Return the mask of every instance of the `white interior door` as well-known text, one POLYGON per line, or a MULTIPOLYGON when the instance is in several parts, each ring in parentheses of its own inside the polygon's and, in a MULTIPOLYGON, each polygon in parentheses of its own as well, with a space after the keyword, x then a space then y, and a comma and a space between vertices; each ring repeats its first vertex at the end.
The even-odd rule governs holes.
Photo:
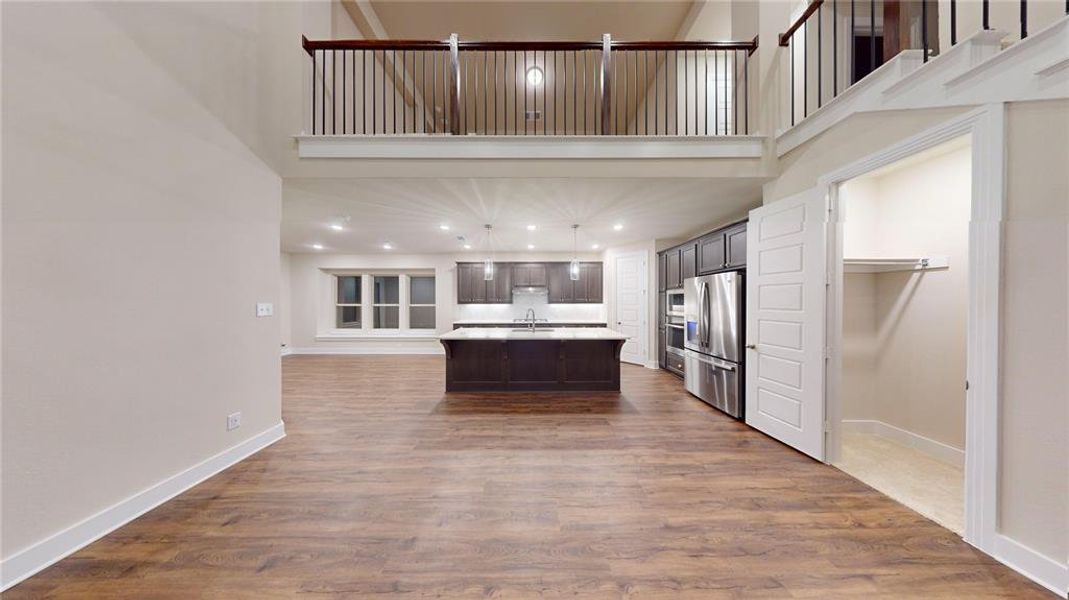
POLYGON ((815 188, 751 211, 747 235, 747 303, 746 422, 757 429, 819 460, 824 459, 824 431, 826 256, 827 205, 823 192, 815 188))
POLYGON ((615 289, 614 293, 616 318, 615 329, 630 337, 621 348, 621 361, 644 365, 647 358, 647 332, 646 321, 648 312, 647 295, 647 258, 644 252, 619 255, 615 261, 615 289))

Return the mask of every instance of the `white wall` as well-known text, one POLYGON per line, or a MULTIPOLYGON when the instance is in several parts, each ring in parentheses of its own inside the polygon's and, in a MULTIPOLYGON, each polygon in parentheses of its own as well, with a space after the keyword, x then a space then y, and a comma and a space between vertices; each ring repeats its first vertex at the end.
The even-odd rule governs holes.
MULTIPOLYGON (((478 261, 481 256, 473 253, 404 255, 400 254, 345 255, 303 253, 291 254, 290 270, 292 349, 298 353, 441 353, 442 349, 435 334, 422 331, 410 334, 391 332, 333 332, 332 272, 342 270, 390 272, 407 271, 433 271, 436 277, 436 317, 437 333, 449 331, 454 321, 462 319, 511 319, 515 307, 488 305, 461 306, 456 304, 455 262, 478 261)), ((552 317, 560 320, 587 319, 605 322, 604 305, 553 305, 552 317)), ((499 253, 494 256, 496 261, 566 261, 571 259, 571 253, 499 253)), ((580 253, 580 260, 602 260, 597 254, 580 253)))
POLYGON ((279 321, 280 335, 280 345, 283 350, 288 350, 291 345, 291 309, 292 299, 290 287, 291 278, 290 273, 291 256, 287 253, 280 253, 280 279, 279 300, 275 311, 279 321))
POLYGON ((280 178, 250 150, 256 119, 256 77, 234 77, 257 71, 257 12, 239 4, 3 3, 3 288, 2 550, 4 561, 94 514, 280 424, 279 321, 255 316, 256 301, 278 302, 280 178), (226 432, 226 415, 241 410, 242 428, 226 432))
MULTIPOLYGON (((1062 126, 1069 111, 1069 100, 1011 103, 1007 110, 1007 211, 1004 226, 1002 303, 1002 378, 1000 438, 999 531, 1014 541, 1063 564, 1069 552, 1069 449, 1065 433, 1069 427, 1069 407, 1066 402, 1067 344, 1067 277, 1069 270, 1067 239, 1069 180, 1064 176, 1069 147, 1069 128, 1062 126)), ((812 187, 820 176, 964 112, 970 107, 897 111, 855 115, 781 158, 782 173, 765 186, 765 204, 812 187)))
POLYGON ((850 181, 841 186, 844 258, 889 258, 931 256, 948 256, 950 268, 920 272, 896 272, 871 275, 848 275, 844 299, 844 337, 850 334, 852 348, 859 356, 844 356, 844 390, 862 390, 860 396, 843 395, 844 418, 879 421, 959 449, 964 449, 966 340, 966 323, 968 288, 968 236, 971 193, 970 146, 957 144, 955 149, 891 171, 850 181))

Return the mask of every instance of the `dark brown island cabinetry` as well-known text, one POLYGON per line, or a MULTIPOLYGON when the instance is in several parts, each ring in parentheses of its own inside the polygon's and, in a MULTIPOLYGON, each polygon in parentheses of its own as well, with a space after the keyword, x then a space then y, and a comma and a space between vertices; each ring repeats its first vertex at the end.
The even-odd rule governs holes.
POLYGON ((441 339, 446 353, 446 392, 507 391, 620 391, 620 350, 625 340, 609 339, 569 340, 555 339, 441 339))

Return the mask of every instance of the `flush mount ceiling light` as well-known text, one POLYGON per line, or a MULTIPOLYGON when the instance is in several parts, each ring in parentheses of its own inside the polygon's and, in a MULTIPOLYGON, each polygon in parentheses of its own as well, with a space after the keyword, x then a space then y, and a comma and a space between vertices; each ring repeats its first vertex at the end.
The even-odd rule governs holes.
POLYGON ((393 245, 391 243, 387 242, 382 244, 382 248, 385 250, 391 250, 393 249, 393 245))
POLYGON ((447 224, 440 224, 439 227, 440 230, 444 231, 448 231, 450 228, 451 227, 447 224))
POLYGON ((616 231, 621 231, 623 228, 623 224, 618 223, 613 225, 613 229, 616 231))
POLYGON ((526 72, 526 79, 528 84, 535 87, 540 86, 544 81, 544 72, 540 66, 531 66, 526 72))
POLYGON ((316 250, 321 250, 325 247, 322 244, 318 243, 312 243, 311 247, 316 250))
POLYGON ((532 250, 536 247, 532 244, 528 244, 527 247, 528 250, 532 250))
POLYGON ((597 250, 595 249, 599 249, 600 245, 597 243, 595 243, 591 245, 591 248, 597 250))
POLYGON ((464 243, 463 247, 465 250, 469 250, 473 248, 472 247, 471 244, 464 243))
POLYGON ((537 227, 535 226, 537 225, 530 224, 526 226, 526 229, 529 231, 535 231, 537 227))
POLYGON ((344 231, 345 227, 342 225, 338 223, 333 223, 329 225, 329 228, 335 231, 344 231))

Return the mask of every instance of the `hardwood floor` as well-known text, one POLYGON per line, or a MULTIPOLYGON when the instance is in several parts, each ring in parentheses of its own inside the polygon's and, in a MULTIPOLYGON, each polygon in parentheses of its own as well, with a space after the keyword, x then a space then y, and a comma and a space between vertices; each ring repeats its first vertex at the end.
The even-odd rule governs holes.
POLYGON ((730 419, 687 395, 677 379, 666 373, 625 365, 622 393, 444 395, 444 361, 438 357, 291 356, 284 359, 284 414, 288 437, 5 593, 3 598, 436 598, 1048 598, 1053 596, 962 542, 957 536, 833 468, 819 464, 730 419))

